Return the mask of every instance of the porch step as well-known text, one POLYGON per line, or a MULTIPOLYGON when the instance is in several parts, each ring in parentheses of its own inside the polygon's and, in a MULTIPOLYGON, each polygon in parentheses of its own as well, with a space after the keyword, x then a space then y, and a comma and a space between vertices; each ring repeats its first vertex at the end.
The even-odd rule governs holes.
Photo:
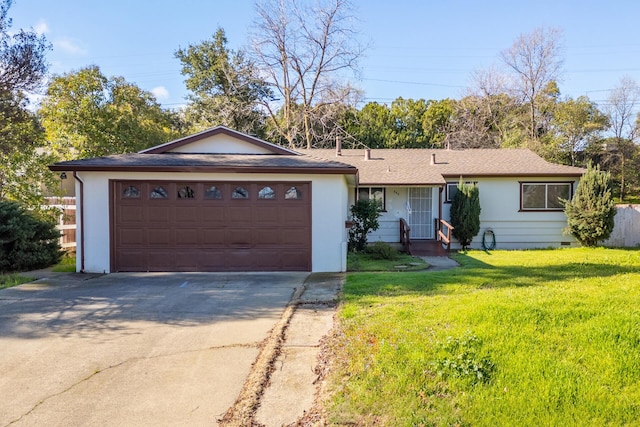
POLYGON ((433 240, 411 240, 411 254, 415 256, 448 256, 447 250, 443 248, 441 242, 433 240))

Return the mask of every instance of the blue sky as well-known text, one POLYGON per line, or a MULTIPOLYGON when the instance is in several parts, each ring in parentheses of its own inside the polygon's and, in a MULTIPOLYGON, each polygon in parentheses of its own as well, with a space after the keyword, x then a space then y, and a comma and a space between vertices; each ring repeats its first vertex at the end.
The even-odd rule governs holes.
MULTIPOLYGON (((640 2, 633 0, 583 1, 543 0, 530 1, 422 0, 353 0, 357 10, 362 41, 371 45, 361 63, 361 75, 357 83, 364 91, 366 101, 390 102, 397 97, 433 99, 462 97, 472 72, 498 62, 499 53, 510 46, 518 36, 541 26, 553 26, 563 29, 564 74, 559 84, 563 96, 577 97, 584 95, 601 104, 606 103, 607 91, 618 85, 620 78, 626 75, 640 83, 640 33, 637 29, 640 12, 640 2)), ((15 0, 9 13, 14 29, 31 27, 45 34, 54 47, 48 55, 52 73, 64 73, 92 64, 98 65, 104 74, 123 76, 126 80, 154 93, 165 107, 176 107, 184 103, 185 90, 179 62, 173 55, 176 49, 210 38, 218 26, 225 28, 231 49, 246 45, 248 30, 255 16, 253 0, 156 0, 152 2, 137 0, 57 0, 15 0)))

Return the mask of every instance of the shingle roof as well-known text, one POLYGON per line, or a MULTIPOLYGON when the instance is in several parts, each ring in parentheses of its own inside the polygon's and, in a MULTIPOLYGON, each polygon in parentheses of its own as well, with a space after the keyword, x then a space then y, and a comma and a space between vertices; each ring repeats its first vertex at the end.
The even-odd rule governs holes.
POLYGON ((480 149, 458 150, 430 149, 371 149, 370 160, 365 160, 365 150, 343 149, 338 157, 335 149, 298 150, 298 152, 320 159, 330 159, 350 164, 358 168, 359 183, 365 185, 381 184, 388 185, 414 185, 421 184, 432 185, 445 183, 445 178, 470 177, 488 177, 511 176, 515 177, 580 176, 586 171, 580 168, 550 163, 528 149, 480 149), (435 153, 436 163, 431 166, 431 157, 435 153))
POLYGON ((49 167, 54 171, 156 171, 189 172, 193 171, 267 173, 281 172, 286 173, 321 173, 354 175, 357 171, 355 167, 333 159, 329 160, 300 155, 207 154, 197 154, 175 153, 152 154, 133 153, 59 162, 49 167))

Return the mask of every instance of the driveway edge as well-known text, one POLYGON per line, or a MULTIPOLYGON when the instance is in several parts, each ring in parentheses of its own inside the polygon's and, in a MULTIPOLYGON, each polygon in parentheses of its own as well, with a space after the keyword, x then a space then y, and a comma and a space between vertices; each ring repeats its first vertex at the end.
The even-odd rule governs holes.
POLYGON ((283 314, 261 346, 260 352, 253 365, 250 373, 246 380, 238 397, 235 402, 218 422, 220 426, 235 427, 254 425, 254 416, 261 397, 269 382, 270 375, 274 368, 274 364, 280 352, 285 336, 285 331, 306 288, 304 284, 296 289, 283 314))

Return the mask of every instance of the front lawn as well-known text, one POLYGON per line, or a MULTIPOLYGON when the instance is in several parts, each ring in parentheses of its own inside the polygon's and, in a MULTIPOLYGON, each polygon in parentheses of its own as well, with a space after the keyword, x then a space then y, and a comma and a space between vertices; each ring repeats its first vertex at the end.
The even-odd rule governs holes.
POLYGON ((349 252, 347 256, 347 270, 351 272, 364 271, 408 271, 425 270, 430 266, 424 260, 405 254, 398 253, 394 251, 394 256, 390 259, 382 259, 375 254, 360 252, 361 253, 349 252))
POLYGON ((458 425, 481 426, 512 425, 640 425, 640 250, 582 249, 541 251, 496 251, 489 253, 474 251, 453 256, 463 267, 446 271, 394 273, 350 273, 344 288, 344 300, 339 313, 339 332, 333 341, 334 363, 330 383, 329 422, 343 425, 458 425))

